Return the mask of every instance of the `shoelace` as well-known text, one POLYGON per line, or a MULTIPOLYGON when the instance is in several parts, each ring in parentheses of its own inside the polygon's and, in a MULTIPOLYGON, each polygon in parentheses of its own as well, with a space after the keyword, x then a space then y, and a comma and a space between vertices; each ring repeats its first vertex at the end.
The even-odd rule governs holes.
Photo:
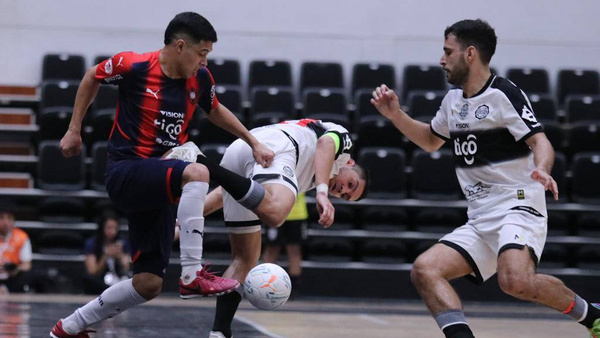
POLYGON ((201 271, 198 272, 198 275, 200 275, 206 279, 209 280, 214 280, 217 276, 216 277, 216 272, 213 272, 209 271, 209 266, 210 265, 206 264, 201 271))

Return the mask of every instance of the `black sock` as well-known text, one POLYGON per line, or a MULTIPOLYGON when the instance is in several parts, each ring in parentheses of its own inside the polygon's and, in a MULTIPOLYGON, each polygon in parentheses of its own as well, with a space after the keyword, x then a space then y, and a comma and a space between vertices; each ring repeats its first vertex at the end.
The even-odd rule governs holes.
POLYGON ((221 296, 217 297, 216 312, 212 331, 218 331, 222 333, 226 337, 230 338, 232 334, 231 331, 231 325, 234 316, 237 310, 238 306, 242 299, 241 294, 235 291, 228 294, 221 296))
POLYGON ((600 310, 598 307, 600 304, 596 303, 589 303, 588 301, 588 308, 586 316, 580 323, 588 328, 592 328, 593 324, 596 319, 600 318, 600 310))
POLYGON ((456 324, 450 325, 448 326, 443 329, 443 333, 444 333, 446 338, 474 338, 474 336, 468 325, 460 323, 461 324, 456 324))
POLYGON ((200 163, 206 166, 209 170, 211 179, 218 183, 224 189, 235 199, 238 200, 246 196, 250 190, 252 181, 220 166, 220 165, 210 160, 204 156, 197 156, 197 163, 200 163))

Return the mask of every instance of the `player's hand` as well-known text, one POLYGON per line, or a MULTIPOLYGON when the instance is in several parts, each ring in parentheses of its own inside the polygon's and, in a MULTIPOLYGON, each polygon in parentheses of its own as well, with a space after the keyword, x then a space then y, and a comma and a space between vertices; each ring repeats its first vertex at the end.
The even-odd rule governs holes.
POLYGON ((372 93, 373 97, 370 102, 376 107, 380 114, 389 119, 395 114, 399 111, 400 107, 399 99, 395 92, 389 88, 384 84, 376 88, 372 93))
POLYGON ((252 148, 253 152, 253 156, 257 163, 260 165, 265 168, 270 166, 273 160, 275 155, 273 151, 261 143, 258 143, 252 148))
POLYGON ((553 177, 544 170, 540 169, 534 169, 531 175, 532 179, 542 184, 547 192, 549 189, 553 194, 555 200, 558 201, 558 193, 559 195, 557 184, 553 177))
POLYGON ((331 203, 327 195, 323 193, 316 193, 316 204, 317 210, 319 214, 319 218, 318 223, 322 225, 326 228, 332 225, 334 221, 335 209, 331 203))
POLYGON ((63 156, 69 158, 67 157, 75 156, 79 155, 81 150, 82 144, 82 139, 80 133, 69 129, 62 138, 60 142, 60 146, 63 156))

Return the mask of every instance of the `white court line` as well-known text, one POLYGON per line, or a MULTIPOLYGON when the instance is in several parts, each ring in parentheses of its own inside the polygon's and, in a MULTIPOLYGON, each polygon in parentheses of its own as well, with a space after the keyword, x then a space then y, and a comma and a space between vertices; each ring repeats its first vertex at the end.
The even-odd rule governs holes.
POLYGON ((234 320, 239 320, 239 321, 252 327, 263 334, 264 334, 272 338, 285 338, 285 336, 280 336, 273 333, 269 331, 269 330, 253 321, 240 316, 236 316, 235 315, 234 320))
POLYGON ((362 314, 358 316, 360 317, 360 318, 377 324, 386 325, 386 326, 391 324, 388 321, 378 318, 374 316, 365 314, 362 314))

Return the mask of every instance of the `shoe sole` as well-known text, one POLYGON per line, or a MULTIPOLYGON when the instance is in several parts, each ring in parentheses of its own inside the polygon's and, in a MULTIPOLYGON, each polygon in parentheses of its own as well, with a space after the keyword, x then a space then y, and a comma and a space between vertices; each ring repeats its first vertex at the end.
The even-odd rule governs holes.
POLYGON ((188 299, 204 297, 211 297, 224 295, 232 292, 237 289, 240 285, 238 282, 238 285, 230 289, 221 292, 209 294, 196 294, 184 295, 180 294, 180 298, 184 299, 188 299))

